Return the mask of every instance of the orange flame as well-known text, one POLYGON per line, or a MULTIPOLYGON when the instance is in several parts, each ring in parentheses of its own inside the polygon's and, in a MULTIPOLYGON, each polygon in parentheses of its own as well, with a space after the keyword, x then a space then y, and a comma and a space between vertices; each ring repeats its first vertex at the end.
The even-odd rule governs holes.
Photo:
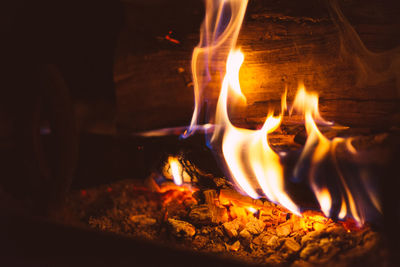
MULTIPOLYGON (((338 166, 335 153, 337 145, 341 143, 345 144, 348 149, 351 153, 356 153, 356 151, 352 145, 350 139, 339 138, 335 138, 332 140, 327 139, 319 130, 315 121, 318 121, 326 125, 331 125, 332 123, 326 121, 320 116, 318 108, 318 95, 314 93, 309 93, 305 90, 304 85, 301 84, 295 98, 292 110, 296 110, 304 113, 305 119, 305 125, 308 136, 304 149, 297 166, 301 166, 306 158, 311 156, 312 163, 310 173, 310 184, 314 192, 322 210, 326 216, 329 216, 332 204, 331 196, 328 189, 317 185, 316 178, 316 169, 319 163, 328 157, 334 162, 342 186, 345 192, 345 197, 347 200, 348 209, 347 209, 344 197, 342 197, 342 206, 338 216, 340 219, 344 219, 347 215, 351 215, 358 223, 362 223, 363 219, 360 216, 352 194, 338 166), (348 210, 352 213, 348 214, 348 210)), ((297 170, 296 168, 295 175, 296 175, 297 170)))
POLYGON ((224 60, 228 55, 231 48, 235 47, 240 28, 242 24, 246 9, 248 0, 206 0, 206 9, 205 18, 201 27, 200 38, 199 44, 195 48, 192 57, 192 74, 194 89, 195 103, 193 115, 189 129, 184 133, 184 137, 188 136, 196 130, 196 127, 199 123, 199 117, 203 103, 205 99, 204 93, 204 89, 211 79, 214 74, 224 67, 225 62, 224 60), (230 9, 230 19, 228 25, 221 27, 224 21, 224 12, 230 9))
POLYGON ((236 127, 230 122, 227 108, 228 96, 229 92, 233 92, 236 97, 245 98, 241 91, 238 76, 240 67, 244 59, 243 53, 238 50, 233 50, 229 55, 227 62, 226 75, 223 81, 220 96, 217 104, 216 125, 212 141, 222 136, 222 150, 225 161, 233 179, 241 191, 253 198, 259 198, 263 195, 274 202, 279 203, 294 213, 299 214, 298 208, 287 195, 284 190, 283 171, 281 166, 279 157, 270 147, 267 140, 267 134, 278 128, 282 119, 282 115, 275 117, 269 114, 263 126, 260 130, 252 130, 236 127), (261 196, 256 189, 261 189, 262 193, 261 196))
MULTIPOLYGON (((265 196, 270 200, 283 206, 294 213, 299 215, 299 208, 285 192, 283 169, 279 155, 269 146, 268 135, 277 129, 281 124, 284 112, 287 108, 286 101, 286 92, 282 95, 281 114, 277 116, 269 113, 260 131, 236 127, 231 123, 228 113, 228 95, 230 100, 241 100, 245 103, 246 99, 241 90, 239 79, 239 72, 244 59, 243 53, 234 49, 247 5, 248 0, 206 0, 206 16, 201 29, 200 44, 193 50, 192 61, 192 67, 195 101, 194 111, 190 126, 184 134, 185 138, 199 128, 199 115, 205 99, 206 87, 224 69, 222 64, 226 64, 226 70, 215 109, 215 114, 208 111, 206 125, 216 124, 212 127, 206 127, 204 131, 213 130, 211 141, 213 148, 221 151, 223 159, 234 183, 241 192, 255 199, 265 196), (227 9, 230 16, 229 21, 223 16, 227 9)), ((343 219, 351 217, 359 223, 363 222, 363 215, 339 167, 336 157, 336 150, 339 145, 344 145, 347 151, 356 156, 358 151, 352 146, 351 139, 337 138, 330 140, 323 135, 317 125, 333 126, 333 123, 324 120, 319 112, 318 103, 318 94, 307 92, 302 83, 298 89, 290 114, 294 111, 301 112, 304 116, 306 130, 308 137, 306 143, 294 172, 294 176, 298 176, 299 166, 303 166, 306 161, 310 160, 309 182, 323 212, 327 216, 331 215, 333 203, 338 203, 341 208, 338 212, 338 218, 343 219), (338 196, 332 193, 326 185, 317 182, 317 169, 327 158, 335 165, 337 175, 336 182, 342 194, 338 196)), ((182 184, 182 179, 171 162, 171 166, 176 184, 182 184)), ((379 201, 371 192, 367 192, 374 206, 379 210, 379 201)), ((213 112, 213 105, 207 107, 213 112)))
POLYGON ((173 178, 175 184, 179 186, 183 184, 182 172, 182 168, 177 158, 175 157, 169 157, 168 160, 171 170, 173 178))

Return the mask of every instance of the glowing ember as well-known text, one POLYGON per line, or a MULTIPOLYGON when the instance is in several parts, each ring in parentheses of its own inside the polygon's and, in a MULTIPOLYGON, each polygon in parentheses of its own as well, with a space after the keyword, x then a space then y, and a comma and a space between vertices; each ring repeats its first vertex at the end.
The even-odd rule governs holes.
POLYGON ((257 213, 258 210, 253 207, 247 207, 247 210, 252 213, 254 214, 257 213))

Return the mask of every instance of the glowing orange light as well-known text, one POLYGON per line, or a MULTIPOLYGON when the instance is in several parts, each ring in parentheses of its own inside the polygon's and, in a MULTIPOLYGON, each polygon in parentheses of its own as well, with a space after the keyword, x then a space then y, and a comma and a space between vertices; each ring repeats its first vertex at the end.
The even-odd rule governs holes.
POLYGON ((342 202, 340 211, 338 215, 339 220, 340 219, 344 219, 346 217, 347 213, 347 208, 346 203, 345 203, 343 198, 342 197, 342 202))
POLYGON ((182 168, 177 158, 173 157, 169 157, 168 160, 168 162, 170 165, 171 170, 173 178, 175 184, 179 186, 182 185, 183 181, 182 175, 182 168))
POLYGON ((225 77, 223 81, 220 96, 217 105, 216 122, 216 126, 213 137, 212 142, 222 136, 222 150, 225 161, 235 183, 244 193, 253 198, 258 198, 264 195, 273 202, 279 203, 296 214, 299 214, 298 208, 287 195, 284 188, 283 172, 279 157, 270 147, 267 140, 268 133, 272 132, 279 127, 282 119, 282 115, 275 117, 269 114, 263 126, 260 130, 250 130, 233 126, 229 118, 227 109, 228 95, 232 91, 234 97, 245 98, 241 91, 238 77, 240 67, 244 59, 243 53, 238 50, 232 50, 228 57, 225 77), (261 189, 263 194, 259 195, 257 188, 261 189))
POLYGON ((253 214, 255 214, 259 211, 253 207, 247 207, 247 210, 253 214))
POLYGON ((332 203, 331 195, 327 189, 323 189, 322 191, 318 192, 316 192, 316 195, 321 207, 321 209, 325 215, 326 216, 328 217, 329 215, 332 203))
MULTIPOLYGON (((266 114, 266 119, 260 131, 237 127, 232 124, 228 114, 228 103, 239 99, 246 103, 246 98, 240 87, 239 72, 244 59, 243 53, 235 48, 238 35, 244 17, 248 0, 226 0, 222 1, 206 0, 206 15, 201 28, 200 41, 199 45, 194 49, 192 57, 192 68, 195 102, 194 110, 190 126, 183 136, 187 137, 197 130, 202 129, 208 133, 212 131, 211 145, 218 151, 222 151, 222 159, 230 176, 238 190, 252 198, 257 199, 264 196, 273 202, 278 203, 294 213, 299 215, 299 209, 287 194, 285 189, 284 172, 281 160, 285 152, 278 154, 270 147, 267 136, 280 126, 284 113, 288 108, 286 103, 287 91, 282 95, 281 108, 281 113, 277 116, 272 113, 266 114), (208 114, 211 120, 204 122, 211 126, 206 128, 199 124, 199 118, 206 96, 207 88, 218 75, 217 82, 220 83, 220 71, 223 67, 224 61, 226 65, 226 72, 222 82, 215 113, 208 114), (229 22, 225 23, 224 11, 229 7, 230 12, 229 22)), ((336 156, 336 149, 338 145, 343 145, 351 155, 356 155, 357 151, 351 143, 351 139, 339 138, 327 139, 319 129, 319 125, 334 127, 333 123, 323 119, 319 111, 319 97, 317 93, 307 92, 304 84, 300 84, 289 115, 294 111, 300 112, 304 117, 307 139, 306 143, 294 172, 294 176, 298 177, 300 166, 310 166, 309 174, 309 183, 319 203, 322 212, 327 216, 331 213, 332 203, 341 199, 341 207, 338 215, 339 219, 352 218, 358 223, 363 223, 363 214, 355 198, 340 169, 336 156), (318 183, 318 169, 327 159, 336 169, 339 195, 332 195, 324 183, 318 183)), ((172 159, 170 164, 176 186, 182 184, 180 165, 172 159)), ((379 210, 380 204, 376 196, 371 192, 367 192, 372 203, 379 210)), ((229 205, 230 201, 223 200, 223 205, 229 205)), ((335 129, 347 129, 337 125, 335 129)), ((233 207, 231 213, 236 214, 233 207)), ((172 129, 164 129, 168 132, 172 129)), ((150 134, 161 134, 158 132, 150 134)), ((166 39, 171 37, 167 35, 166 39)))

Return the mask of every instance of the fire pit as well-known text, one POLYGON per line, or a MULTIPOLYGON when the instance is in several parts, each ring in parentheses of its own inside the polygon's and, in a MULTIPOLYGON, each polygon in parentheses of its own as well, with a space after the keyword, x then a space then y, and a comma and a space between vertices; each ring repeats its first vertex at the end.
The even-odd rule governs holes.
MULTIPOLYGON (((118 122, 117 135, 81 135, 80 160, 73 187, 62 204, 53 208, 50 221, 33 220, 43 232, 36 235, 14 226, 6 238, 20 240, 25 232, 37 239, 42 235, 51 243, 53 233, 71 242, 65 234, 71 230, 72 242, 81 240, 104 255, 93 261, 92 251, 86 257, 83 265, 100 262, 103 257, 112 265, 115 257, 129 252, 129 245, 141 264, 194 265, 214 264, 231 266, 240 265, 281 266, 396 266, 396 248, 399 218, 395 169, 399 150, 399 126, 400 55, 393 29, 400 24, 384 18, 384 14, 394 20, 391 2, 381 5, 369 2, 360 10, 361 2, 328 0, 324 2, 287 3, 239 0, 206 0, 203 14, 198 2, 193 9, 183 4, 177 7, 188 21, 195 21, 204 16, 198 45, 190 52, 199 35, 189 26, 181 26, 181 34, 175 20, 171 20, 178 30, 169 29, 162 33, 150 28, 143 46, 130 47, 133 37, 142 34, 136 23, 149 18, 138 14, 154 7, 134 1, 124 1, 126 19, 117 50, 114 78, 117 89, 118 122), (387 45, 379 45, 379 38, 388 38, 387 45), (149 257, 151 251, 166 260, 149 257), (99 248, 108 242, 116 247, 99 248), (379 37, 375 26, 384 32, 379 37), (370 18, 377 23, 364 23, 370 18), (376 9, 380 15, 370 15, 376 9)), ((133 259, 122 256, 121 265, 132 264, 133 259)), ((11 257, 18 258, 17 249, 9 249, 11 257)), ((49 258, 38 262, 55 263, 49 258)))

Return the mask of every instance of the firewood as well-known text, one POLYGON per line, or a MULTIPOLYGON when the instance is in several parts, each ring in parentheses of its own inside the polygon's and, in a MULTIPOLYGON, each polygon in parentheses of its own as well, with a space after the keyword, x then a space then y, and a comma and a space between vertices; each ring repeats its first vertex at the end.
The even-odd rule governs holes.
POLYGON ((230 201, 235 203, 239 205, 240 206, 249 206, 257 208, 261 208, 264 210, 272 210, 275 205, 272 203, 268 201, 264 201, 260 199, 253 199, 247 196, 245 196, 241 194, 232 188, 227 188, 225 189, 221 189, 219 193, 219 199, 221 204, 223 204, 230 201))
MULTIPOLYGON (((325 7, 325 2, 303 1, 300 9, 295 2, 253 0, 250 4, 237 42, 245 54, 245 61, 241 71, 242 90, 248 99, 249 106, 244 114, 235 114, 233 121, 261 125, 273 102, 278 102, 286 84, 289 89, 289 102, 293 97, 299 80, 304 80, 307 88, 321 95, 321 112, 323 116, 345 125, 376 129, 393 125, 399 122, 395 80, 383 81, 378 84, 362 87, 354 83, 358 70, 339 54, 340 46, 338 32, 325 7)), ((160 27, 167 25, 176 25, 174 31, 181 33, 181 45, 170 45, 170 41, 162 42, 155 42, 156 38, 152 35, 154 22, 148 23, 137 23, 138 19, 147 21, 149 16, 139 8, 131 8, 132 3, 126 1, 127 25, 121 35, 121 42, 116 52, 115 78, 119 111, 118 119, 121 131, 154 129, 189 124, 193 109, 193 92, 191 82, 190 60, 193 48, 198 42, 198 29, 204 14, 197 8, 185 9, 185 13, 178 7, 162 14, 170 14, 170 24, 166 21, 160 27), (139 39, 137 33, 142 33, 139 39)), ((340 2, 344 12, 353 25, 368 48, 377 51, 381 51, 398 46, 398 34, 399 22, 396 15, 394 2, 379 5, 371 1, 364 3, 362 11, 357 1, 340 2), (384 14, 385 22, 376 22, 376 14, 384 14)), ((209 93, 211 98, 218 94, 221 85, 216 85, 209 93)))

